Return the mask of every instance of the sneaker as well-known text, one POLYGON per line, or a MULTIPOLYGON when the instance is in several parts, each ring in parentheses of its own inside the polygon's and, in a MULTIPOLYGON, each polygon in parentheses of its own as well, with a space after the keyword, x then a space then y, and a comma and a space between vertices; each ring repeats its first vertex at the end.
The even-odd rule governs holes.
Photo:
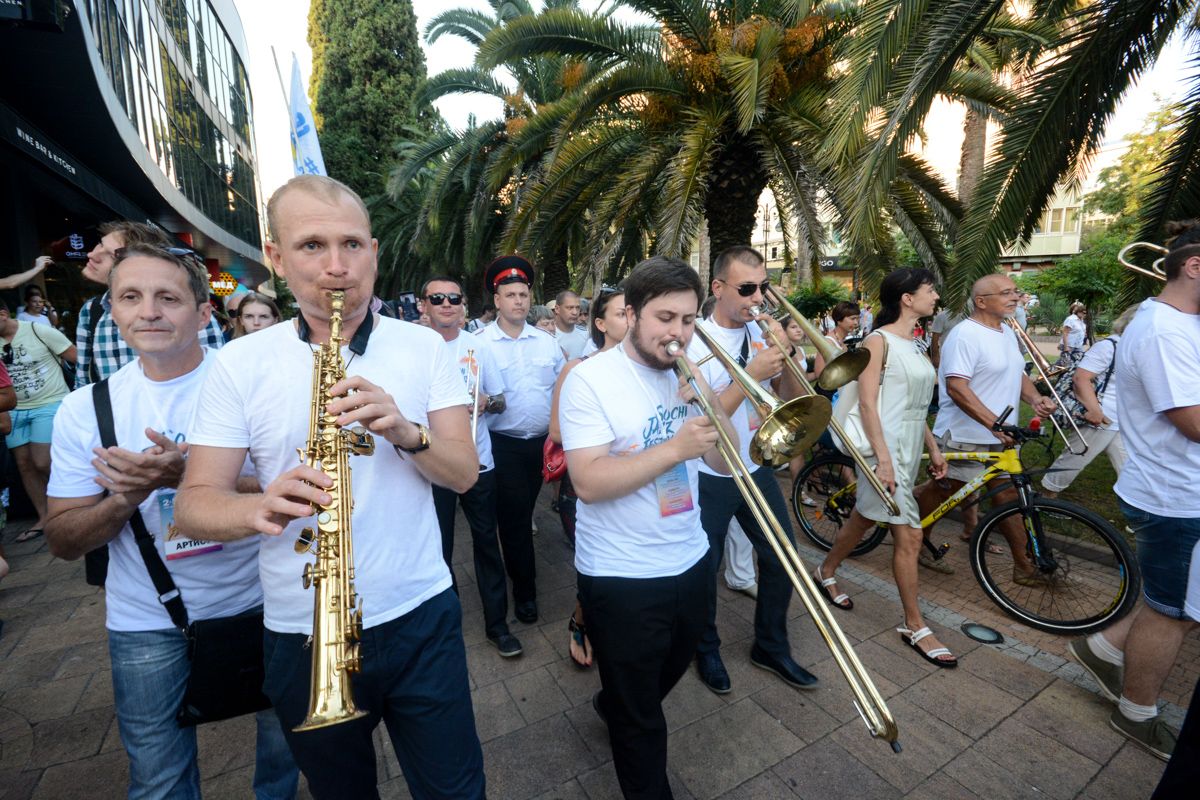
POLYGON ((955 573, 955 568, 944 559, 935 559, 929 554, 927 550, 922 549, 918 557, 918 563, 924 567, 943 574, 951 575, 955 573))
POLYGON ((809 507, 817 507, 817 502, 813 499, 805 492, 801 491, 801 501, 802 505, 809 507))
POLYGON ((731 591, 737 592, 743 594, 752 599, 757 600, 758 594, 758 587, 756 582, 743 587, 736 587, 726 584, 731 591))
POLYGON ((1118 708, 1113 710, 1109 723, 1112 728, 1125 736, 1135 744, 1164 761, 1168 761, 1174 751, 1177 735, 1159 716, 1140 722, 1134 722, 1123 715, 1118 708))
POLYGON ((487 639, 498 651, 500 656, 506 658, 511 658, 521 655, 523 651, 520 641, 510 633, 504 633, 497 636, 488 636, 487 639))
POLYGON ((1086 638, 1080 637, 1069 642, 1067 648, 1072 656, 1097 683, 1103 696, 1114 703, 1118 703, 1123 687, 1123 668, 1105 661, 1094 654, 1086 638))

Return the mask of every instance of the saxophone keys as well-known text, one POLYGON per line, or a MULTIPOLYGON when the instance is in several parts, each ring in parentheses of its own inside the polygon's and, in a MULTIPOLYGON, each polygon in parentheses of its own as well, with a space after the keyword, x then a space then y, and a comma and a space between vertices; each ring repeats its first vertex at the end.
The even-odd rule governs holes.
POLYGON ((302 574, 302 585, 305 590, 309 589, 315 581, 314 569, 312 563, 306 564, 302 574))
POLYGON ((315 539, 316 535, 312 528, 306 528, 301 531, 294 545, 295 552, 299 554, 303 554, 307 552, 313 552, 312 545, 315 539))

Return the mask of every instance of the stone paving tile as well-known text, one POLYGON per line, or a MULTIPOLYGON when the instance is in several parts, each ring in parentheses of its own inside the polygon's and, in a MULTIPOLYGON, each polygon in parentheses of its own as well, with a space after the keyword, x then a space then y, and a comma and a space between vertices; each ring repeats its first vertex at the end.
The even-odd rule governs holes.
POLYGON ((1113 798, 1149 798, 1161 777, 1164 763, 1135 745, 1126 742, 1116 754, 1106 762, 1098 774, 1086 788, 1082 796, 1086 800, 1109 800, 1113 798))
POLYGON ((979 738, 1015 711, 1021 704, 1020 700, 960 669, 939 670, 902 692, 900 696, 973 738, 979 738))
POLYGON ((815 744, 807 746, 775 767, 772 772, 781 779, 794 795, 805 800, 892 800, 899 797, 897 790, 835 742, 827 738, 815 744))
MULTIPOLYGON (((589 800, 622 800, 622 795, 613 765, 609 762, 579 777, 579 782, 589 800)), ((668 777, 673 797, 677 800, 696 800, 695 796, 691 794, 668 766, 668 777)))
POLYGON ((90 679, 87 687, 80 698, 75 708, 75 712, 81 712, 114 705, 114 698, 111 671, 105 670, 95 672, 89 675, 81 676, 90 679))
POLYGON ((575 732, 599 762, 610 761, 612 757, 608 729, 595 712, 590 701, 576 706, 564 714, 575 732))
POLYGON ((504 684, 525 721, 529 723, 566 711, 572 705, 549 671, 544 668, 539 668, 505 680, 504 684))
POLYGON ((524 722, 517 706, 503 683, 497 682, 474 690, 471 694, 477 732, 482 743, 516 730, 523 726, 524 722))
POLYGON ((565 779, 595 765, 598 761, 565 717, 557 715, 496 738, 484 744, 484 760, 486 765, 489 796, 500 798, 527 798, 543 792, 558 785, 565 779))
POLYGON ((847 723, 832 734, 831 738, 861 763, 886 780, 902 793, 910 792, 923 780, 933 774, 972 743, 969 738, 950 728, 938 719, 900 698, 895 698, 888 704, 900 733, 899 742, 903 749, 901 753, 894 753, 887 742, 871 738, 863 722, 857 720, 847 723))
POLYGON ((1114 707, 1110 702, 1097 695, 1083 695, 1074 687, 1060 680, 1055 681, 1015 713, 1012 718, 1098 763, 1106 764, 1127 740, 1109 726, 1108 720, 1114 707))
POLYGON ((498 657, 496 649, 489 643, 483 642, 466 648, 468 671, 477 686, 485 686, 495 682, 508 679, 558 660, 557 656, 547 639, 535 628, 529 628, 520 635, 524 652, 520 657, 507 659, 498 657))
POLYGON ((0 702, 10 711, 23 717, 32 724, 54 719, 58 719, 72 714, 91 678, 88 674, 74 677, 51 681, 31 686, 22 687, 8 691, 0 702))
POLYGON ((727 703, 719 696, 715 694, 704 685, 693 670, 689 670, 663 702, 664 714, 666 718, 669 732, 673 732, 722 709, 727 707, 727 703))
POLYGON ((961 659, 960 669, 964 670, 1020 699, 1027 700, 1035 696, 1054 680, 1054 676, 1026 664, 987 646, 981 646, 967 657, 961 659))
POLYGON ((691 792, 700 800, 714 798, 778 763, 801 748, 804 743, 750 699, 727 707, 705 719, 681 729, 670 736, 671 763, 691 792))
POLYGON ((545 667, 554 678, 560 690, 566 695, 572 707, 585 702, 589 702, 593 694, 601 689, 598 669, 594 666, 589 669, 578 669, 568 656, 564 656, 559 660, 551 663, 545 667))
POLYGON ((906 800, 985 800, 968 790, 963 785, 941 772, 934 774, 905 796, 906 800))
POLYGON ((214 723, 197 726, 196 733, 200 772, 202 776, 212 777, 254 765, 255 759, 255 742, 257 726, 255 714, 214 723))
MULTIPOLYGON (((809 670, 821 680, 820 686, 816 691, 804 692, 827 713, 840 723, 859 718, 848 683, 832 657, 812 666, 809 670)), ((879 692, 886 700, 900 692, 900 687, 890 681, 887 677, 876 672, 870 672, 870 676, 879 692)))
POLYGON ((58 679, 70 677, 77 675, 87 675, 99 669, 108 670, 110 666, 110 661, 107 640, 79 644, 66 648, 61 654, 58 667, 54 674, 54 678, 58 679))
POLYGON ((1075 752, 1064 745, 1013 719, 1008 719, 976 743, 975 749, 983 755, 1005 765, 1010 780, 1035 788, 1054 798, 1072 798, 1086 786, 1101 768, 1099 764, 1075 752))
POLYGON ((124 751, 95 756, 90 759, 51 766, 43 773, 31 797, 35 800, 109 800, 124 795, 124 788, 128 783, 128 761, 124 751))
POLYGON ((588 800, 587 794, 577 779, 573 778, 559 786, 533 798, 533 800, 588 800))
POLYGON ((0 800, 27 800, 32 794, 40 777, 40 773, 30 771, 24 772, 14 769, 9 770, 0 770, 0 800))
POLYGON ((107 707, 33 725, 34 746, 28 764, 34 768, 46 767, 93 756, 98 753, 103 739, 114 716, 114 708, 107 707))
POLYGON ((719 800, 780 800, 780 798, 791 798, 796 797, 783 780, 772 772, 765 772, 720 796, 719 800))
POLYGON ((858 644, 854 649, 870 676, 886 675, 889 681, 902 689, 910 686, 930 675, 939 668, 925 661, 916 653, 909 648, 905 647, 906 652, 897 653, 880 642, 890 641, 891 637, 885 632, 870 640, 858 644))
POLYGON ((811 744, 836 729, 840 723, 827 713, 816 701, 812 693, 798 691, 780 681, 775 681, 770 685, 753 694, 750 698, 773 718, 781 722, 788 730, 805 744, 811 744))

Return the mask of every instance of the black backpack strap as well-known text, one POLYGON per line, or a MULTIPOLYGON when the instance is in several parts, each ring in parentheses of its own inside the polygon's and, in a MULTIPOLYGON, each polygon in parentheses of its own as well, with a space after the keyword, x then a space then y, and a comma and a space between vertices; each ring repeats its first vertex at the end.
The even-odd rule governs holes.
POLYGON ((93 297, 90 303, 89 310, 88 335, 86 341, 86 349, 89 359, 89 383, 98 383, 100 378, 94 344, 96 332, 100 319, 104 312, 103 303, 103 294, 93 297))
MULTIPOLYGON (((170 574, 158 553, 154 539, 148 531, 139 510, 135 509, 129 520, 138 548, 157 593, 159 602, 165 607, 174 625, 182 630, 188 629, 188 616, 180 594, 170 574)), ((93 403, 103 447, 117 447, 108 378, 93 384, 93 403)))

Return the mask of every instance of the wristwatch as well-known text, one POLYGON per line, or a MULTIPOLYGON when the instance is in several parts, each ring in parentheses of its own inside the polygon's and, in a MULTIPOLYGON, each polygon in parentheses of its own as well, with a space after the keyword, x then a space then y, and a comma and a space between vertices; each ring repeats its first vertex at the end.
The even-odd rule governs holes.
POLYGON ((412 448, 407 448, 400 445, 394 445, 394 449, 398 452, 402 451, 411 455, 429 449, 431 443, 430 432, 427 426, 420 423, 416 423, 419 437, 419 441, 416 447, 412 448))

